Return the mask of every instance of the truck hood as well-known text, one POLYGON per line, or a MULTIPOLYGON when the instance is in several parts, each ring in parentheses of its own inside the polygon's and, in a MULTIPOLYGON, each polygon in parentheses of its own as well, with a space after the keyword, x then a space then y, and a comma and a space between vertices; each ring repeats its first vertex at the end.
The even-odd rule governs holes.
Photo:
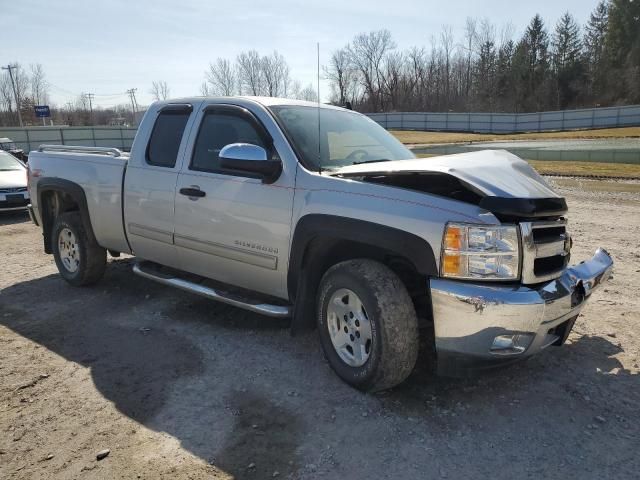
POLYGON ((27 187, 26 173, 26 169, 19 169, 21 170, 0 171, 0 189, 4 188, 27 187))
POLYGON ((482 151, 428 158, 358 164, 340 168, 331 172, 332 175, 429 193, 475 204, 492 212, 502 219, 515 219, 558 216, 567 212, 566 203, 527 162, 504 150, 486 150, 482 151))

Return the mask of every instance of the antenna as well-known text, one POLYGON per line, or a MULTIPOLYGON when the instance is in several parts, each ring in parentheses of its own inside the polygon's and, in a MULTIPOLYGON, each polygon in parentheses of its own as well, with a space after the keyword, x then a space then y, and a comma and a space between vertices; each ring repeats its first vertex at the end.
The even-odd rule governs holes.
POLYGON ((320 97, 320 52, 319 41, 317 44, 317 106, 318 128, 318 166, 319 174, 322 174, 321 155, 321 120, 320 97))

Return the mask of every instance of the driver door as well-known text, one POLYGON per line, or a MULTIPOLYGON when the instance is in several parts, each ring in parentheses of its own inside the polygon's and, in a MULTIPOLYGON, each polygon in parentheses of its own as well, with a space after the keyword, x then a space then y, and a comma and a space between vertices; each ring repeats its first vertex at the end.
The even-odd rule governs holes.
POLYGON ((286 298, 286 275, 295 177, 285 170, 274 184, 265 184, 255 175, 227 171, 220 166, 219 153, 224 146, 233 143, 248 143, 264 147, 273 159, 278 157, 272 139, 256 116, 244 108, 233 105, 212 104, 200 112, 199 129, 188 150, 192 154, 183 164, 177 180, 175 205, 175 245, 184 270, 226 283, 279 297, 286 298))

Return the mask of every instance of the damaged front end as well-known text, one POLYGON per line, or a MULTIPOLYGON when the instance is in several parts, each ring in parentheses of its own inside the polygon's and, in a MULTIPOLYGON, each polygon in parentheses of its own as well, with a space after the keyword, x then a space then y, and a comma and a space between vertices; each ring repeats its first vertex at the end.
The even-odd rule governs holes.
POLYGON ((523 220, 559 218, 567 212, 566 200, 558 195, 529 164, 509 152, 500 150, 487 150, 483 151, 423 159, 415 159, 354 165, 341 168, 332 173, 336 176, 439 196, 479 206, 492 213, 502 222, 510 222, 523 220))

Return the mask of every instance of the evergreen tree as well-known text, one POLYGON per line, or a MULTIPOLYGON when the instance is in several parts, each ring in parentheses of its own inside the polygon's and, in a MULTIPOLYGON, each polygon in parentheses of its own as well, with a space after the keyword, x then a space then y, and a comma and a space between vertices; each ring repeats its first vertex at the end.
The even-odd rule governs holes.
POLYGON ((476 94, 477 96, 476 103, 481 111, 493 111, 495 108, 496 86, 495 82, 497 61, 494 42, 490 40, 486 40, 480 45, 480 49, 474 71, 474 82, 476 86, 476 94))
POLYGON ((515 49, 515 45, 513 41, 509 40, 499 47, 498 53, 496 71, 496 85, 497 107, 497 111, 514 111, 514 99, 512 67, 512 62, 515 49))
POLYGON ((573 17, 567 11, 557 23, 553 36, 552 43, 553 50, 552 55, 554 72, 556 79, 556 108, 563 109, 573 104, 582 87, 583 65, 581 57, 582 43, 580 37, 580 29, 573 17))
POLYGON ((550 104, 549 97, 549 56, 548 52, 549 44, 549 38, 541 16, 537 13, 531 21, 525 32, 524 36, 521 42, 524 48, 528 62, 526 76, 526 84, 528 88, 528 95, 524 102, 524 108, 539 111, 545 108, 550 104))
POLYGON ((584 44, 584 53, 587 69, 588 78, 586 96, 596 99, 601 97, 606 91, 606 59, 604 55, 604 47, 608 24, 608 4, 606 0, 601 0, 592 13, 585 29, 584 44))
POLYGON ((640 102, 640 0, 611 0, 609 7, 609 17, 607 33, 605 39, 605 51, 611 66, 608 70, 610 85, 619 84, 615 101, 640 102))

